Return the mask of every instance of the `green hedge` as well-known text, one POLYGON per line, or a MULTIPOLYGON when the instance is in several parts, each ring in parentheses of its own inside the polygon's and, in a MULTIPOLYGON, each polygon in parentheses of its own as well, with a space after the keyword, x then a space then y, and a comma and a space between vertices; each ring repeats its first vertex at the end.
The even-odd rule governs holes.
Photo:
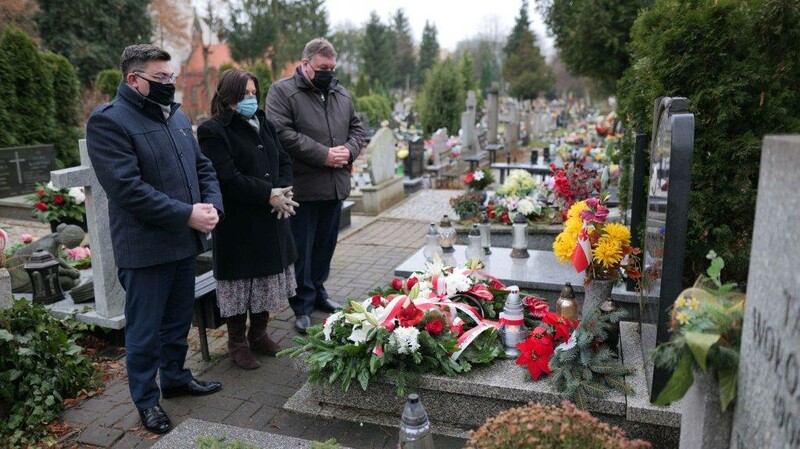
POLYGON ((106 69, 99 72, 96 77, 95 84, 97 91, 106 96, 109 100, 114 98, 116 95, 117 89, 122 79, 121 71, 117 69, 106 69))
POLYGON ((53 141, 57 155, 56 164, 57 168, 71 167, 80 164, 79 155, 78 140, 84 136, 78 127, 80 123, 79 111, 80 103, 80 83, 75 69, 65 57, 51 52, 43 52, 42 56, 49 66, 53 75, 53 92, 57 99, 55 103, 55 119, 58 125, 53 131, 53 141))
POLYGON ((689 211, 688 241, 684 277, 686 285, 691 284, 707 264, 706 253, 712 249, 726 261, 726 270, 734 281, 745 283, 747 276, 759 171, 760 152, 763 136, 767 134, 800 132, 800 24, 800 3, 788 0, 657 0, 651 8, 642 12, 632 28, 632 64, 618 84, 618 94, 622 117, 631 118, 628 129, 650 131, 654 99, 660 96, 685 96, 691 101, 691 110, 695 115, 695 143, 689 211))
POLYGON ((385 96, 375 94, 365 96, 356 98, 356 109, 362 116, 370 127, 375 128, 379 128, 382 121, 391 119, 392 109, 390 102, 385 96))

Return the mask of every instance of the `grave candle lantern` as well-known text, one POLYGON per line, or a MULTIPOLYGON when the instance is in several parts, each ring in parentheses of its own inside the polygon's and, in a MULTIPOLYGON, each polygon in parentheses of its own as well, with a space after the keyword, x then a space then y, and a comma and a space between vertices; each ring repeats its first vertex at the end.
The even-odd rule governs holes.
POLYGON ((439 226, 439 235, 441 248, 443 253, 452 253, 455 251, 453 247, 456 237, 456 231, 452 226, 449 217, 445 214, 442 219, 439 226))
POLYGON ((476 258, 481 260, 483 255, 483 250, 481 244, 481 235, 477 224, 473 224, 468 236, 468 245, 465 252, 465 256, 467 261, 476 258))
POLYGON ((48 252, 43 249, 38 249, 23 266, 30 278, 33 292, 33 302, 43 304, 50 304, 58 301, 64 298, 58 278, 59 262, 48 252))
POLYGON ((527 247, 527 220, 523 214, 517 213, 513 221, 512 238, 512 250, 510 256, 513 258, 529 258, 529 253, 527 247))
POLYGON ((571 283, 567 282, 563 288, 556 303, 556 314, 570 320, 576 320, 578 317, 578 305, 571 283))
POLYGON ((488 218, 488 216, 485 212, 482 213, 480 222, 478 225, 479 231, 481 235, 481 243, 485 255, 491 255, 491 225, 488 218))
POLYGON ((509 291, 503 311, 500 317, 500 331, 501 341, 504 347, 505 353, 508 357, 518 357, 521 353, 516 345, 526 340, 529 332, 524 323, 524 308, 519 293, 519 288, 516 286, 510 286, 506 288, 509 291))
POLYGON ((439 244, 439 236, 437 228, 434 222, 431 222, 428 229, 426 236, 426 244, 423 250, 423 255, 428 262, 432 262, 437 254, 441 258, 442 252, 441 248, 439 244))

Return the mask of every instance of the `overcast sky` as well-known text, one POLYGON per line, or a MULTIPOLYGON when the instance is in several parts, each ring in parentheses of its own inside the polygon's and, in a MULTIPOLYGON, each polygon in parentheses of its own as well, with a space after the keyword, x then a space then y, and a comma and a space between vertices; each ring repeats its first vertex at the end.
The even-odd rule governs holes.
MULTIPOLYGON (((455 0, 326 0, 325 5, 329 15, 329 24, 333 30, 339 25, 349 21, 357 27, 367 23, 371 11, 376 11, 383 21, 388 24, 390 16, 401 7, 409 19, 415 43, 419 45, 426 20, 433 22, 436 26, 438 33, 437 38, 441 47, 454 51, 458 42, 475 36, 493 27, 497 28, 502 35, 507 35, 512 28, 522 2, 518 0, 479 0, 475 1, 455 0)), ((545 37, 545 27, 535 7, 534 2, 530 2, 529 11, 533 29, 538 38, 537 42, 545 55, 549 57, 552 52, 552 40, 545 37)))

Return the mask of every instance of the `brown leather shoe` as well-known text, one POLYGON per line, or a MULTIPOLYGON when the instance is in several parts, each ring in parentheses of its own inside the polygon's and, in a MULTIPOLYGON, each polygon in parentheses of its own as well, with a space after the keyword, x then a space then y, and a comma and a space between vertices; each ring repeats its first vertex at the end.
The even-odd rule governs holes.
POLYGON ((244 369, 251 370, 259 367, 260 363, 252 354, 245 335, 246 323, 246 314, 232 316, 227 318, 228 334, 228 350, 232 360, 235 364, 244 369))
POLYGON ((248 333, 248 341, 252 351, 274 357, 282 348, 270 338, 267 329, 269 314, 266 312, 256 314, 250 313, 250 329, 248 333))

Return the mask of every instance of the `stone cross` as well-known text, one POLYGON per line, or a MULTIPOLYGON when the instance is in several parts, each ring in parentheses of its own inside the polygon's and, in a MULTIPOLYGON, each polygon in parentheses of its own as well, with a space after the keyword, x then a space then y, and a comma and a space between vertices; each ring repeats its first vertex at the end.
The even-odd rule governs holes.
POLYGON ((498 120, 499 116, 498 97, 499 90, 496 83, 492 83, 489 89, 487 98, 488 108, 487 112, 488 116, 488 129, 487 144, 498 144, 498 120))
POLYGON ((95 299, 95 312, 106 319, 124 314, 125 293, 117 278, 117 270, 113 256, 108 214, 108 198, 97 179, 89 158, 85 139, 79 140, 81 166, 58 170, 51 172, 51 180, 56 188, 85 187, 86 215, 92 253, 92 265, 95 299))
POLYGON ((396 151, 396 140, 392 130, 387 127, 381 127, 371 140, 368 146, 368 166, 372 184, 376 186, 395 177, 396 151))
POLYGON ((448 137, 446 128, 439 128, 434 134, 432 138, 432 143, 433 165, 439 168, 443 163, 443 156, 450 152, 450 150, 447 146, 448 137))
POLYGON ((509 153, 516 151, 518 147, 519 135, 519 121, 517 108, 516 104, 513 103, 509 105, 509 121, 506 127, 506 131, 505 135, 506 141, 506 152, 509 153))
POLYGON ((16 168, 18 180, 19 184, 23 182, 22 176, 22 172, 20 164, 20 162, 24 162, 27 160, 25 159, 20 159, 19 155, 17 151, 14 152, 15 156, 15 159, 9 160, 10 163, 16 164, 16 168))
POLYGON ((462 146, 462 155, 472 155, 476 153, 478 149, 478 145, 477 136, 475 132, 475 128, 476 114, 475 110, 476 104, 476 97, 474 91, 468 91, 468 94, 466 102, 466 110, 461 114, 462 146))
POLYGON ((800 179, 795 172, 800 164, 800 135, 785 136, 766 136, 763 143, 747 288, 739 367, 738 390, 730 445, 730 449, 751 448, 800 448, 800 279, 796 267, 800 244, 791 231, 800 218, 800 197, 796 193, 800 187, 800 179))

